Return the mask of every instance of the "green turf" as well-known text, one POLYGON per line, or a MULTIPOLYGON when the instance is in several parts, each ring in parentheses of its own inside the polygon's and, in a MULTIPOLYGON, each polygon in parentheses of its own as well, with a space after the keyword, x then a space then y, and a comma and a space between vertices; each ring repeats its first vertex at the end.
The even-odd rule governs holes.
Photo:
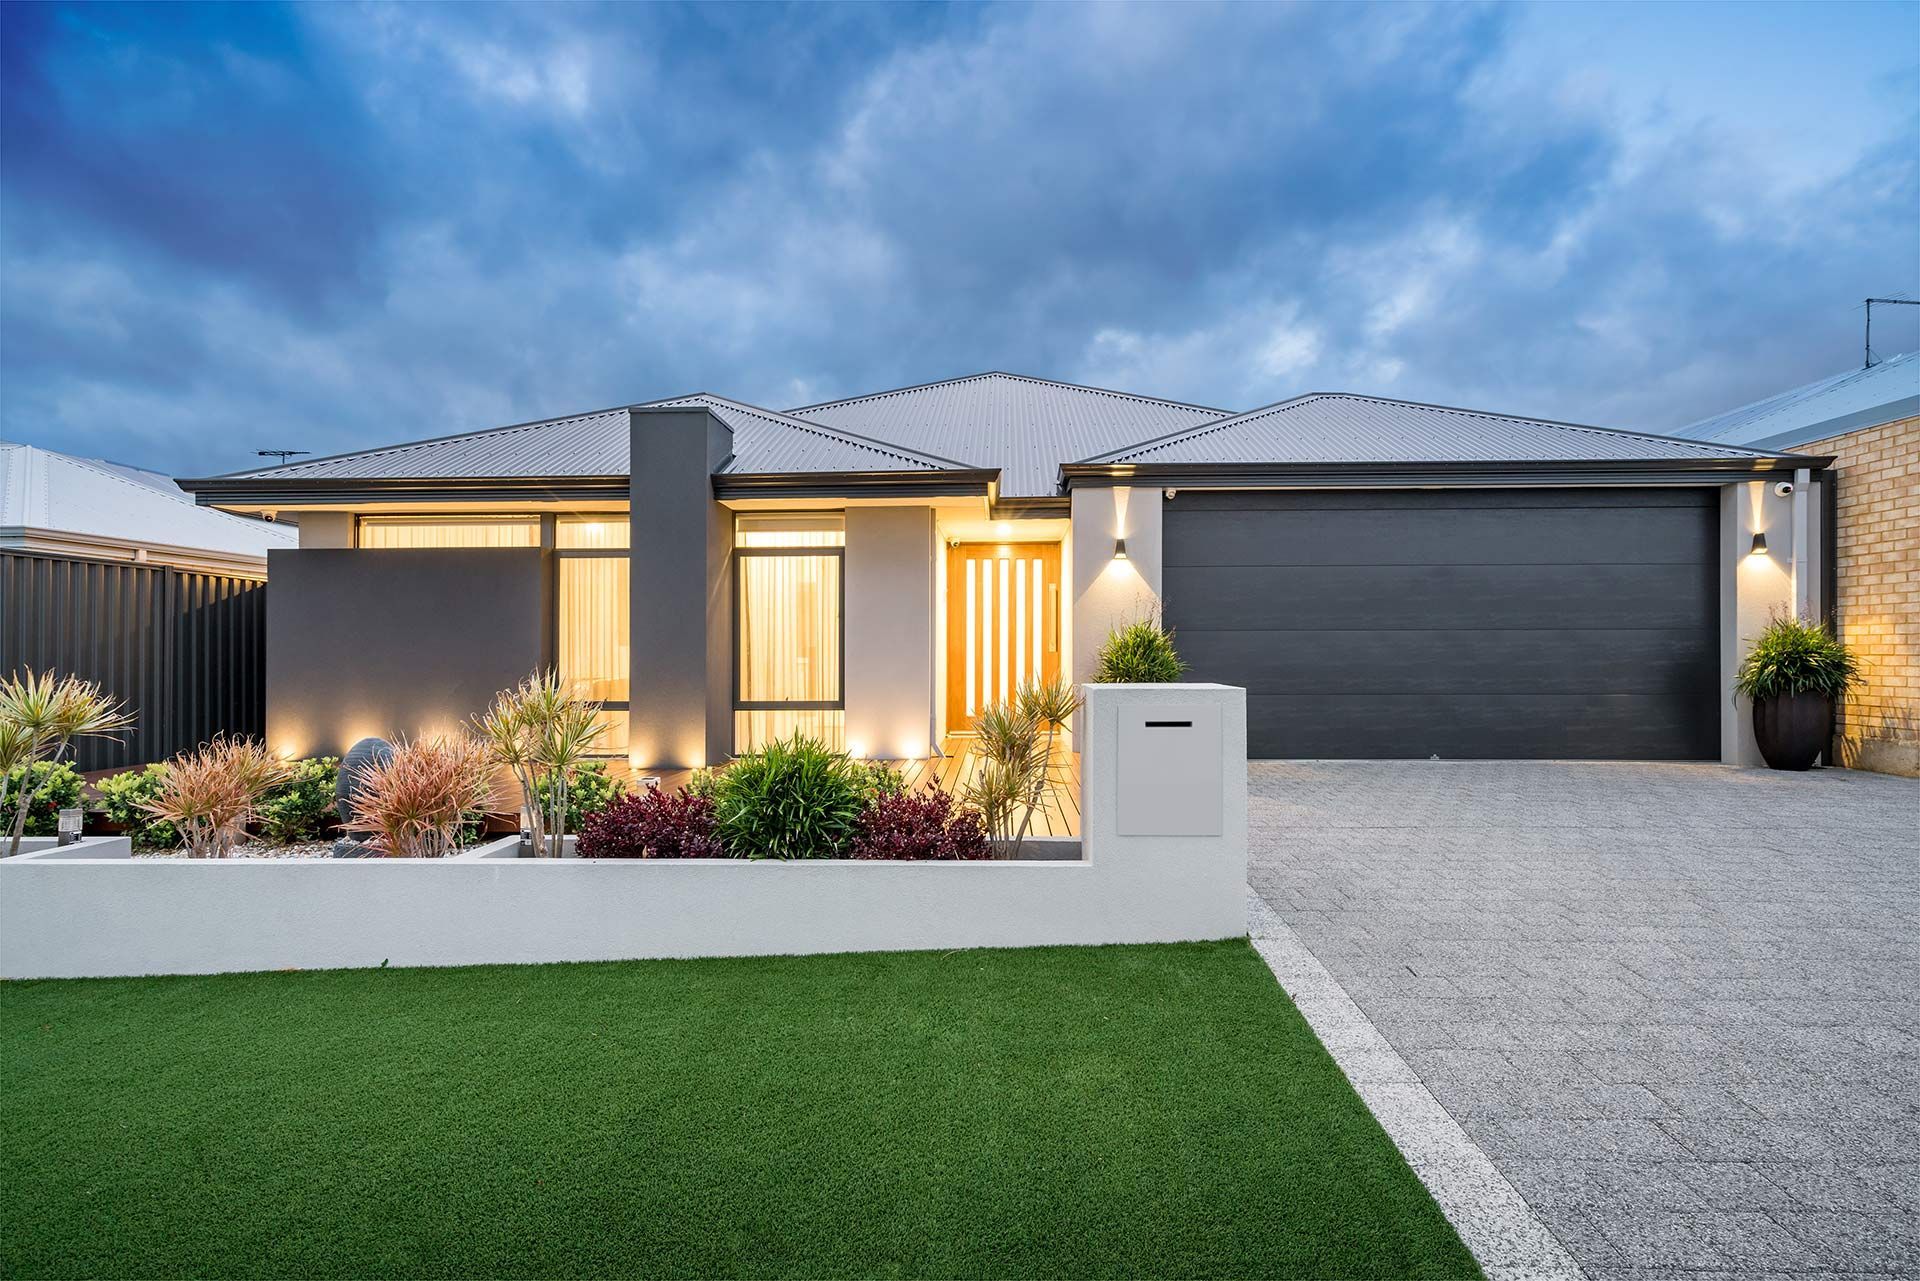
POLYGON ((1477 1276, 1470 1256, 1247 943, 1222 944, 0 983, 0 1276, 537 1275, 981 1276, 1477 1276))

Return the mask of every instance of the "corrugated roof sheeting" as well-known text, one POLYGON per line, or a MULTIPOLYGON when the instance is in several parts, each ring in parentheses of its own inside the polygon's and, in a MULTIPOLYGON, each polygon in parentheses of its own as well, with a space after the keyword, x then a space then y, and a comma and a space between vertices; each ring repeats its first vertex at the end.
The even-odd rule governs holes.
MULTIPOLYGON (((629 475, 630 420, 627 406, 587 414, 540 421, 240 473, 251 478, 322 479, 419 479, 493 477, 596 477, 629 475)), ((726 470, 740 474, 780 474, 789 472, 927 470, 960 465, 917 455, 913 451, 858 439, 848 433, 711 395, 702 394, 652 402, 649 408, 706 406, 733 430, 735 462, 726 470)))
POLYGON ((1103 463, 1379 463, 1672 460, 1756 457, 1757 451, 1629 432, 1339 393, 1316 393, 1239 415, 1165 439, 1085 459, 1103 463))
POLYGON ((1694 439, 1779 448, 1800 444, 1863 427, 1920 415, 1920 351, 1892 356, 1875 364, 1806 384, 1677 429, 1676 435, 1694 439))
MULTIPOLYGON (((921 471, 966 466, 953 460, 915 454, 911 449, 861 440, 842 431, 710 395, 704 394, 655 403, 653 407, 706 406, 734 432, 734 461, 725 469, 728 474, 752 475, 815 472, 921 471)), ((624 448, 621 471, 626 471, 624 448)))
POLYGON ((1002 468, 1001 493, 1005 498, 1055 494, 1060 463, 1218 419, 1227 411, 995 372, 792 410, 793 416, 983 467, 1002 468))
POLYGON ((297 530, 196 506, 192 497, 170 483, 156 484, 151 473, 139 473, 123 466, 14 443, 0 443, 0 525, 264 558, 269 550, 297 545, 297 530))

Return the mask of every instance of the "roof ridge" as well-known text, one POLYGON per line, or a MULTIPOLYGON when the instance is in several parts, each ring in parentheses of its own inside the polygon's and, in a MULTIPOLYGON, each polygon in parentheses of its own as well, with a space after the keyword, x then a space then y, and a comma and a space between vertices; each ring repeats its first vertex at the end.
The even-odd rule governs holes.
POLYGON ((1408 407, 1465 417, 1492 418, 1581 432, 1603 437, 1618 436, 1669 444, 1704 445, 1753 457, 1780 457, 1779 453, 1694 438, 1668 436, 1633 429, 1611 428, 1524 415, 1443 405, 1348 391, 1318 391, 1305 393, 1278 402, 1082 460, 1091 463, 1113 460, 1118 456, 1147 452, 1208 434, 1242 422, 1250 422, 1290 410, 1318 399, 1342 399, 1408 407))
MULTIPOLYGON (((1705 423, 1723 423, 1722 432, 1740 431, 1743 425, 1760 422, 1872 375, 1879 371, 1902 366, 1909 360, 1920 356, 1920 351, 1896 353, 1873 364, 1850 369, 1767 395, 1687 424, 1687 430, 1705 423)), ((1691 437, 1691 439, 1717 439, 1717 437, 1691 437)))
MULTIPOLYGON (((92 459, 25 443, 0 442, 26 451, 30 455, 40 455, 43 468, 47 461, 56 460, 154 499, 177 504, 194 512, 216 515, 238 527, 258 531, 264 527, 281 536, 288 536, 285 531, 273 528, 273 523, 201 506, 176 485, 172 492, 133 479, 103 464, 105 460, 92 459)), ((169 484, 175 483, 168 477, 169 484)))
POLYGON ((799 418, 795 415, 708 392, 698 392, 634 407, 639 408, 705 398, 750 413, 757 414, 783 426, 812 433, 827 439, 850 443, 907 461, 926 464, 942 469, 979 470, 979 465, 912 450, 898 444, 863 436, 841 429, 799 418))
POLYGON ((938 380, 821 402, 787 411, 796 416, 809 411, 859 403, 943 386, 994 378, 1001 378, 1122 399, 1218 414, 1225 412, 1217 408, 1136 393, 998 370, 987 370, 973 374, 938 380))

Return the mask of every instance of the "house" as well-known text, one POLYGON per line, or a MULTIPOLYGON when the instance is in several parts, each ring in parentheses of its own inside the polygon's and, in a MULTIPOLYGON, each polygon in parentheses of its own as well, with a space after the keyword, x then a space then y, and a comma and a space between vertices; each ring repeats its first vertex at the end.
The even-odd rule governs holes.
POLYGON ((115 739, 88 739, 76 746, 76 763, 85 770, 116 768, 162 759, 221 732, 259 734, 264 730, 265 586, 269 551, 297 547, 298 534, 289 526, 200 507, 166 476, 107 461, 77 457, 21 444, 0 441, 0 674, 30 668, 82 675, 128 703, 139 717, 133 729, 115 739))
POLYGON ((183 482, 203 504, 242 514, 299 514, 300 548, 272 553, 268 672, 268 741, 290 752, 336 751, 364 733, 426 732, 458 722, 535 665, 550 663, 607 702, 611 741, 640 769, 708 763, 799 728, 863 756, 921 758, 1029 678, 1086 679, 1109 628, 1159 608, 1195 678, 1246 686, 1253 756, 1756 759, 1748 719, 1728 695, 1740 637, 1819 582, 1818 529, 1807 521, 1827 458, 1341 393, 1311 393, 1246 413, 1002 373, 987 373, 778 412, 703 393, 183 482))
POLYGON ((1841 707, 1836 730, 1836 759, 1853 767, 1920 777, 1920 352, 1909 352, 1787 391, 1682 428, 1677 435, 1704 441, 1833 456, 1825 513, 1830 528, 1825 598, 1817 606, 1863 659, 1867 685, 1841 707))

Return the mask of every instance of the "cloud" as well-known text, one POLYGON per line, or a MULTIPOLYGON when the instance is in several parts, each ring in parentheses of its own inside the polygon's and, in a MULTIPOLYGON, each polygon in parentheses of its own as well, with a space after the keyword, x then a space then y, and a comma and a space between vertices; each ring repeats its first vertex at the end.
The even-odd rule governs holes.
MULTIPOLYGON (((1920 128, 1887 14, 1915 20, 1913 5, 1828 12, 1564 9, 1133 6, 771 8, 315 6, 151 10, 10 5, 0 19, 0 434, 196 474, 250 464, 254 448, 345 449, 703 389, 780 406, 999 367, 1242 409, 1309 390, 1348 389, 1661 429, 1847 366, 1857 348, 1859 298, 1920 287, 1920 128), (1740 37, 1757 73, 1800 68, 1787 107, 1735 74, 1688 72, 1665 48, 1740 37)), ((1920 344, 1920 324, 1890 316, 1883 351, 1920 344)))

